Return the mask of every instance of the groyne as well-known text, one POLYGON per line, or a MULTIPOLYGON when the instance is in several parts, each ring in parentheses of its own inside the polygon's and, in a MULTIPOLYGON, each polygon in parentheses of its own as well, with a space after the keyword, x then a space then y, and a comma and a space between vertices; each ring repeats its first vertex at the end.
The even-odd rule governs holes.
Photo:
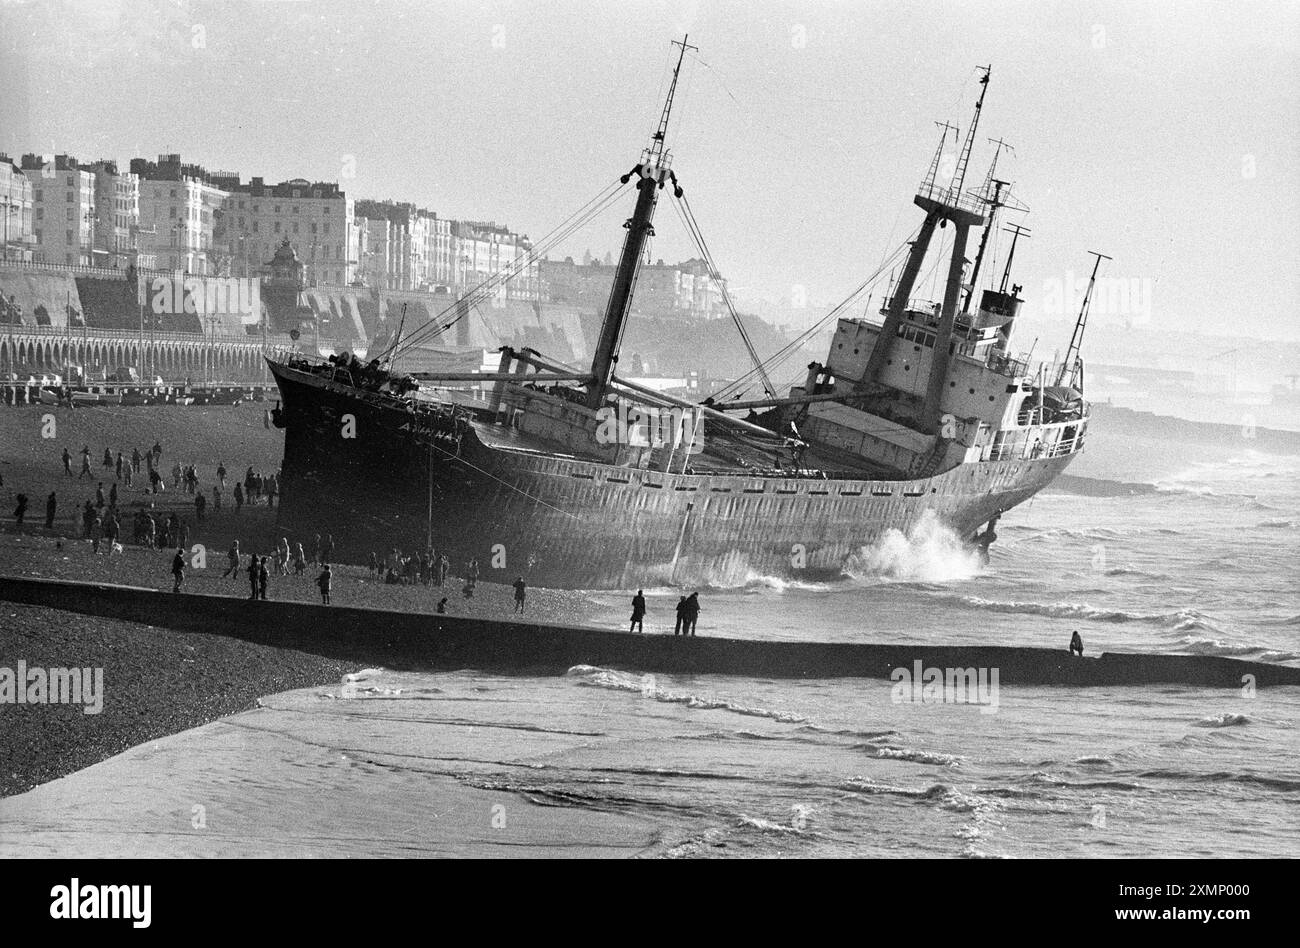
POLYGON ((402 670, 478 669, 511 673, 560 673, 575 665, 597 665, 641 672, 736 675, 785 678, 859 677, 889 679, 895 669, 933 668, 998 669, 1001 685, 1089 686, 1175 684, 1230 688, 1300 685, 1300 668, 1212 656, 1118 653, 1079 658, 1061 650, 1019 647, 768 641, 636 634, 596 629, 284 602, 251 602, 239 598, 169 593, 133 587, 0 576, 0 599, 194 632, 226 635, 251 642, 295 649, 327 657, 402 670))

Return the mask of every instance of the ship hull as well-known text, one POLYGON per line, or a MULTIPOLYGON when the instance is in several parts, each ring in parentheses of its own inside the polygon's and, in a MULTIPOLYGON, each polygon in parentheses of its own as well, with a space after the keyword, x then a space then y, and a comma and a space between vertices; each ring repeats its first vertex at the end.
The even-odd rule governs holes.
POLYGON ((759 576, 816 579, 851 572, 869 548, 893 529, 906 534, 930 515, 966 538, 989 520, 1033 496, 1065 469, 1073 456, 967 464, 934 477, 902 481, 788 479, 724 474, 677 474, 615 467, 585 460, 485 444, 477 422, 428 427, 394 400, 272 363, 283 401, 280 423, 286 429, 279 525, 305 541, 332 534, 338 559, 357 562, 395 548, 408 552, 431 545, 448 556, 455 576, 472 557, 479 561, 481 578, 509 582, 522 575, 529 584, 559 588, 626 589, 664 585, 738 585, 759 576))

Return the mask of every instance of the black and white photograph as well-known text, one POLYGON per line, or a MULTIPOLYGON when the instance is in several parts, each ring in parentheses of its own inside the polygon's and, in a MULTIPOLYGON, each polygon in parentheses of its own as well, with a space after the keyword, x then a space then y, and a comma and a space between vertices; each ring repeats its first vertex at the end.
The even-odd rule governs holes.
POLYGON ((0 855, 13 875, 42 879, 22 913, 133 931, 186 911, 161 887, 216 861, 265 887, 296 884, 266 859, 307 865, 315 900, 343 897, 327 860, 870 860, 955 887, 988 886, 991 909, 1055 900, 1059 914, 1152 932, 1171 919, 1240 938, 1261 917, 1254 871, 1300 855, 1300 9, 1290 2, 1188 0, 751 0, 0 0, 0 855))

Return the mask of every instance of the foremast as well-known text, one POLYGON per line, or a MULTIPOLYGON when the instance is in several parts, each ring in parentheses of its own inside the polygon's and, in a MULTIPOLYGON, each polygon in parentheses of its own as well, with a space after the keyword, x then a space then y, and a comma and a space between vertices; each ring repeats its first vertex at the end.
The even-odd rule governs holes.
POLYGON ((588 385, 586 403, 593 411, 601 406, 612 378, 629 312, 646 240, 654 234, 653 219, 660 189, 671 179, 676 190, 676 180, 671 170, 671 156, 666 147, 667 128, 683 61, 687 50, 698 48, 688 44, 688 34, 681 41, 672 41, 680 50, 657 129, 637 165, 620 179, 624 184, 636 176, 638 196, 633 215, 624 225, 627 232, 616 271, 592 362, 591 379, 588 385))

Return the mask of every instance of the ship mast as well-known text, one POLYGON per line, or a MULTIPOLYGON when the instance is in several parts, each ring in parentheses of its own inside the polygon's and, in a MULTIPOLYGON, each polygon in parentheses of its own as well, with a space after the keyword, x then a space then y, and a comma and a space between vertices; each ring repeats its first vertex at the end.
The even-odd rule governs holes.
POLYGON ((616 364, 646 240, 653 235, 653 217, 660 191, 670 176, 671 157, 666 149, 666 133, 685 52, 699 48, 687 44, 688 34, 681 41, 672 41, 680 50, 657 129, 639 163, 621 179, 625 183, 636 175, 638 196, 633 215, 624 225, 627 231, 593 358, 590 381, 586 400, 589 408, 598 409, 602 404, 616 364))
MULTIPOLYGON (((982 201, 962 193, 966 171, 992 68, 980 67, 983 72, 980 82, 981 89, 950 187, 941 187, 931 171, 913 199, 926 215, 917 236, 911 243, 908 259, 888 305, 885 319, 859 384, 861 390, 869 392, 875 387, 902 324, 911 294, 936 226, 952 223, 955 230, 943 301, 936 330, 929 376, 916 422, 921 430, 937 436, 940 429, 940 403, 951 357, 949 349, 958 308, 961 304, 962 277, 965 265, 965 250, 970 229, 983 225, 982 201)), ((944 127, 945 138, 949 127, 944 127)))
POLYGON ((1108 260, 1112 258, 1094 251, 1088 252, 1096 257, 1093 269, 1065 358, 1061 364, 1055 384, 1059 386, 1063 384, 1068 371, 1073 372, 1072 365, 1078 357, 1087 321, 1093 291, 1095 284, 1100 263, 1103 259, 1108 260))

